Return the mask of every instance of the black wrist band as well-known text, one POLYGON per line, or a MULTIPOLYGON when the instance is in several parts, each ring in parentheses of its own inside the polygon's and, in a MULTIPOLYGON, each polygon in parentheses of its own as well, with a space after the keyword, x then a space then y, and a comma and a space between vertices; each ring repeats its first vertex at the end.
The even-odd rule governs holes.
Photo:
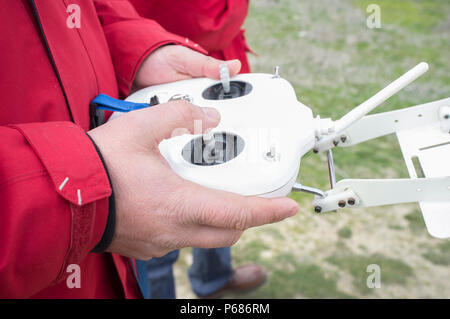
POLYGON ((91 137, 87 133, 87 135, 93 144, 103 165, 109 181, 112 191, 112 192, 109 198, 109 205, 107 221, 105 229, 100 241, 90 252, 99 253, 104 252, 109 246, 113 238, 115 230, 115 205, 114 192, 113 188, 106 164, 101 153, 99 149, 91 137))

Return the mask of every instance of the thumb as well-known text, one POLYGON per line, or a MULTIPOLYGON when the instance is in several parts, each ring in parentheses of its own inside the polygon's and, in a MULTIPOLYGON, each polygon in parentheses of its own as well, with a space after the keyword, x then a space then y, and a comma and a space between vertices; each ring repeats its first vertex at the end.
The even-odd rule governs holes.
POLYGON ((141 118, 142 128, 153 135, 149 139, 157 145, 164 139, 179 135, 190 133, 191 134, 199 134, 203 133, 207 130, 217 126, 220 120, 220 114, 216 109, 208 107, 202 107, 196 106, 186 101, 180 100, 157 105, 147 109, 135 111, 136 115, 141 118), (140 116, 138 112, 148 112, 144 116, 140 116), (149 129, 149 123, 151 123, 151 129, 149 129))

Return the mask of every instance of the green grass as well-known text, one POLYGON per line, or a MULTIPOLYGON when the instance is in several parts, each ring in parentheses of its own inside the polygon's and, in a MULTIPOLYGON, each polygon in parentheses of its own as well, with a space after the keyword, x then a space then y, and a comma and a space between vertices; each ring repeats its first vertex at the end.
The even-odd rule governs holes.
POLYGON ((425 227, 425 225, 422 214, 421 214, 420 210, 415 210, 405 216, 405 218, 408 222, 408 225, 412 232, 422 232, 425 227))
POLYGON ((450 265, 450 241, 440 243, 437 247, 430 248, 427 252, 423 254, 424 257, 429 260, 435 264, 439 265, 448 266, 450 265))
POLYGON ((262 251, 269 249, 269 247, 261 241, 257 240, 253 240, 244 246, 242 246, 242 248, 239 252, 239 253, 235 255, 234 261, 238 264, 245 263, 245 261, 252 261, 257 262, 257 263, 261 261, 261 257, 260 255, 262 251))
MULTIPOLYGON (((229 294, 228 297, 241 298, 296 298, 300 297, 313 298, 353 298, 350 294, 340 291, 337 286, 338 275, 335 273, 331 273, 314 264, 301 262, 292 254, 286 253, 275 256, 276 262, 270 261, 264 261, 259 258, 253 259, 248 255, 246 255, 246 262, 253 261, 263 265, 268 273, 268 281, 259 289, 250 293, 240 294, 229 294)), ((235 250, 233 251, 235 256, 240 253, 235 250)))
POLYGON ((294 298, 298 297, 317 298, 350 298, 353 296, 340 291, 337 287, 337 277, 327 277, 326 272, 317 265, 297 263, 293 271, 283 270, 276 270, 270 273, 269 282, 258 291, 245 297, 253 298, 252 297, 258 298, 263 296, 269 298, 294 298))
POLYGON ((391 258, 378 254, 367 256, 343 253, 334 255, 328 258, 329 262, 339 267, 339 269, 346 271, 353 277, 353 284, 361 293, 366 294, 371 292, 374 290, 367 287, 367 277, 371 274, 367 272, 367 265, 375 264, 379 266, 381 271, 381 285, 388 284, 386 285, 395 284, 405 284, 408 277, 413 276, 413 269, 407 264, 400 260, 391 258))
POLYGON ((285 240, 286 238, 277 228, 271 227, 267 227, 263 228, 263 230, 266 235, 264 236, 268 236, 273 239, 280 240, 285 240))
POLYGON ((375 1, 369 0, 353 0, 354 4, 364 10, 365 10, 369 4, 375 3, 379 5, 382 13, 382 20, 388 24, 395 24, 414 32, 427 34, 433 30, 445 16, 445 12, 440 9, 443 4, 443 0, 429 0, 425 1, 421 0, 398 0, 394 1, 390 0, 379 0, 375 1))
POLYGON ((338 235, 339 237, 345 239, 351 238, 352 234, 351 228, 345 226, 340 229, 339 228, 338 235))

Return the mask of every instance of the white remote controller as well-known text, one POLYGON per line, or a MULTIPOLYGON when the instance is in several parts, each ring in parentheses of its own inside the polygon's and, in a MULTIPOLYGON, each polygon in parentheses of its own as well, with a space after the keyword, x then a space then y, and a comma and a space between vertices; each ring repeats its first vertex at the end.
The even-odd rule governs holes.
MULTIPOLYGON (((223 82, 205 78, 186 80, 168 84, 154 86, 138 91, 125 100, 140 103, 149 101, 152 97, 157 96, 160 103, 183 98, 199 106, 215 108, 222 116, 219 125, 207 134, 187 134, 166 140, 160 143, 159 149, 174 171, 181 177, 204 186, 245 195, 254 195, 266 197, 283 196, 290 192, 299 171, 300 158, 314 146, 315 138, 315 130, 312 111, 297 100, 294 89, 288 81, 272 74, 242 74, 232 78, 229 83, 229 93, 225 92, 223 82)), ((115 112, 111 120, 122 113, 115 112)))
MULTIPOLYGON (((167 102, 171 100, 183 99, 202 107, 213 107, 221 114, 221 120, 218 126, 209 132, 202 134, 200 123, 197 132, 174 137, 161 142, 158 149, 176 173, 183 178, 207 187, 241 194, 268 197, 285 196, 292 190, 308 192, 315 194, 315 209, 318 213, 344 207, 348 201, 350 206, 364 206, 366 201, 361 200, 355 192, 349 192, 349 187, 341 190, 344 180, 336 184, 331 149, 336 146, 350 146, 362 141, 395 131, 386 126, 386 132, 381 133, 378 125, 369 128, 371 133, 364 133, 358 127, 356 134, 367 137, 360 139, 354 132, 358 122, 368 113, 428 70, 428 64, 422 62, 338 120, 322 119, 318 116, 314 118, 311 109, 297 100, 295 92, 289 82, 279 76, 277 66, 275 74, 241 74, 230 79, 227 68, 220 66, 221 81, 204 78, 193 79, 145 88, 129 96, 126 101, 148 106, 149 101, 167 102), (312 149, 316 152, 328 151, 330 179, 332 190, 326 192, 296 183, 302 156, 312 149)), ((110 120, 123 113, 115 112, 110 120)), ((413 107, 407 114, 416 112, 413 107)), ((417 125, 416 121, 410 121, 411 125, 417 125)), ((436 120, 434 115, 431 120, 436 120)))

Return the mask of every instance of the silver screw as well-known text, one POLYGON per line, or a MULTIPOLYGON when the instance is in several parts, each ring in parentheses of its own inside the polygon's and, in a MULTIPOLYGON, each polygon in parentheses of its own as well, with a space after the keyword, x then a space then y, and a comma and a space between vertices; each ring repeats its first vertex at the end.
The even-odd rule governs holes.
POLYGON ((276 160, 276 147, 275 145, 271 145, 269 149, 265 154, 265 158, 270 161, 272 161, 276 160))

